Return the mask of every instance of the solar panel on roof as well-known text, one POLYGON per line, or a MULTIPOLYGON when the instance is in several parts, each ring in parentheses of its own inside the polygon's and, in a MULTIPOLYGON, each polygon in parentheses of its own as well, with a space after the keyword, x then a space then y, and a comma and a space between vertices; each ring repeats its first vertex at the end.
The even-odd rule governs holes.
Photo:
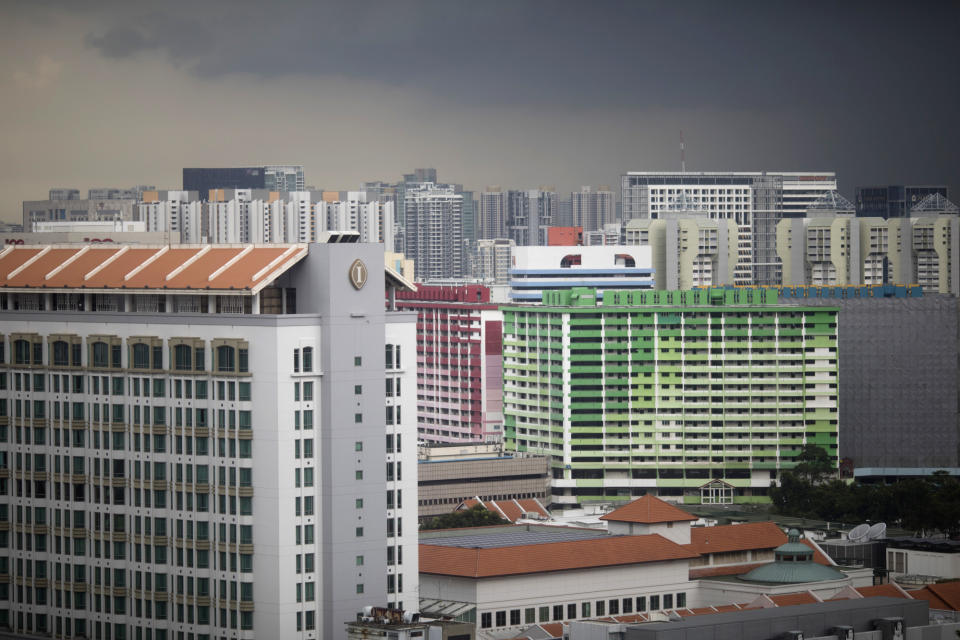
POLYGON ((511 531, 481 534, 468 534, 461 536, 433 538, 423 538, 420 543, 430 545, 469 548, 497 548, 579 540, 608 537, 607 532, 600 530, 591 530, 554 528, 557 530, 544 531, 540 530, 529 530, 511 531))

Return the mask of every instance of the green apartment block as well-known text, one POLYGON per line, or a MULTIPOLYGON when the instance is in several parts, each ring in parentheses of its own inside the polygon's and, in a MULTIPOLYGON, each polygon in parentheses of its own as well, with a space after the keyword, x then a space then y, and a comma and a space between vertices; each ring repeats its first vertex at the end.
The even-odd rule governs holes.
POLYGON ((607 291, 599 301, 594 289, 545 292, 543 305, 505 305, 503 355, 505 437, 507 448, 549 455, 552 468, 553 503, 560 506, 599 501, 625 501, 646 493, 691 502, 764 502, 780 470, 793 468, 804 444, 817 444, 837 457, 838 407, 837 308, 778 304, 776 290, 744 289, 709 289, 682 291, 607 291))

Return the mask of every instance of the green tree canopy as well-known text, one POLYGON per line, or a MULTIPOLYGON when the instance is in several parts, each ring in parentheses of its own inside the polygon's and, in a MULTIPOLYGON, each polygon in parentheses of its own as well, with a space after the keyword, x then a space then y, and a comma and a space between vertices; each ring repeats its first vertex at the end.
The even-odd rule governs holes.
POLYGON ((506 524, 510 523, 492 511, 486 509, 480 505, 475 505, 469 509, 457 511, 439 516, 427 521, 420 526, 422 530, 461 528, 506 524))

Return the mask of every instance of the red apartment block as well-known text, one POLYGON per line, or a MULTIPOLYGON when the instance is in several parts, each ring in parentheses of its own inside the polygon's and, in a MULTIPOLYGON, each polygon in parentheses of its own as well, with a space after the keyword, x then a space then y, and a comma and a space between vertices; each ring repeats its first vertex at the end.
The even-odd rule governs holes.
POLYGON ((490 288, 480 285, 468 285, 453 287, 418 285, 418 292, 397 292, 397 310, 417 311, 417 375, 418 425, 419 439, 428 442, 478 442, 500 440, 502 435, 502 315, 496 304, 490 303, 490 288))

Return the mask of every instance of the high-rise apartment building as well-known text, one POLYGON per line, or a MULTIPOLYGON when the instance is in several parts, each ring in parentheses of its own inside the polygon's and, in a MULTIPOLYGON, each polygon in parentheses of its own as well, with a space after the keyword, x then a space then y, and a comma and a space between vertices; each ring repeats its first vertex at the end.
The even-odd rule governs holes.
POLYGON ((546 246, 549 227, 553 225, 558 208, 558 196, 554 189, 548 187, 535 190, 513 191, 508 192, 509 205, 508 233, 510 238, 514 240, 518 246, 546 246))
POLYGON ((570 196, 572 225, 582 227, 586 232, 602 230, 606 224, 616 222, 615 215, 615 197, 609 186, 603 185, 594 191, 590 186, 581 187, 580 191, 572 192, 570 196))
POLYGON ((737 284, 777 285, 780 279, 779 264, 776 251, 776 225, 782 218, 803 217, 808 207, 824 193, 836 189, 836 175, 832 172, 768 172, 631 172, 622 176, 621 191, 623 222, 639 218, 659 219, 661 211, 694 208, 705 211, 710 218, 735 220, 739 228, 741 266, 737 284), (680 200, 686 203, 678 207, 680 200))
POLYGON ((949 198, 948 188, 944 185, 888 185, 884 186, 876 186, 856 187, 855 198, 857 215, 867 217, 893 218, 910 216, 912 208, 916 206, 929 195, 938 194, 944 198, 949 198))
POLYGON ((514 241, 506 238, 484 239, 478 240, 473 263, 472 277, 490 282, 495 285, 509 285, 509 275, 512 259, 512 253, 515 247, 514 241))
POLYGON ((837 309, 777 304, 777 290, 607 291, 600 303, 594 289, 547 292, 542 305, 504 306, 504 414, 506 448, 549 455, 553 472, 553 503, 570 506, 597 500, 625 500, 646 493, 699 500, 699 487, 718 477, 735 487, 734 501, 763 500, 780 470, 792 468, 804 444, 821 445, 835 461, 837 454, 837 309))
POLYGON ((201 243, 203 239, 202 231, 203 225, 203 204, 197 192, 181 191, 144 191, 137 206, 139 220, 145 223, 146 231, 155 232, 176 232, 182 243, 201 243))
POLYGON ((480 192, 478 202, 479 207, 478 224, 478 239, 487 239, 506 238, 509 218, 509 201, 508 192, 503 190, 498 186, 488 186, 485 191, 480 192))
POLYGON ((668 217, 660 219, 635 219, 628 222, 626 228, 626 245, 650 246, 656 290, 683 290, 706 286, 731 285, 735 283, 735 271, 738 261, 738 228, 734 220, 710 219, 702 216, 681 218, 668 217))
POLYGON ((419 439, 426 442, 473 442, 500 441, 502 437, 502 363, 501 348, 502 316, 496 305, 490 302, 490 288, 478 285, 447 287, 419 285, 417 291, 401 291, 397 293, 397 309, 417 312, 416 386, 417 402, 417 419, 419 439))
POLYGON ((394 203, 368 200, 368 193, 362 192, 348 192, 345 199, 333 202, 317 202, 316 207, 323 209, 323 214, 317 218, 324 218, 324 230, 341 231, 353 230, 359 232, 359 242, 383 243, 390 251, 394 247, 395 217, 394 203))
POLYGON ((427 182, 408 185, 405 190, 405 255, 414 261, 417 279, 421 281, 433 279, 462 277, 463 273, 463 238, 461 224, 463 197, 450 186, 442 186, 427 182))
POLYGON ((912 209, 911 217, 890 218, 856 217, 849 202, 839 208, 811 208, 809 218, 784 220, 778 224, 777 248, 782 264, 782 284, 787 285, 835 285, 920 284, 925 293, 960 293, 960 217, 957 213, 957 207, 938 194, 931 194, 912 209))
POLYGON ((265 189, 269 191, 302 191, 306 189, 302 165, 266 165, 253 167, 209 168, 186 168, 182 169, 183 191, 197 191, 204 200, 211 189, 265 189))
POLYGON ((291 245, 236 247, 104 246, 11 247, 0 253, 0 468, 0 565, 10 584, 0 589, 0 623, 19 634, 36 633, 65 637, 171 640, 175 638, 345 638, 344 624, 368 603, 417 604, 416 435, 412 413, 414 315, 384 311, 384 288, 403 285, 393 273, 384 274, 381 244, 291 245))

